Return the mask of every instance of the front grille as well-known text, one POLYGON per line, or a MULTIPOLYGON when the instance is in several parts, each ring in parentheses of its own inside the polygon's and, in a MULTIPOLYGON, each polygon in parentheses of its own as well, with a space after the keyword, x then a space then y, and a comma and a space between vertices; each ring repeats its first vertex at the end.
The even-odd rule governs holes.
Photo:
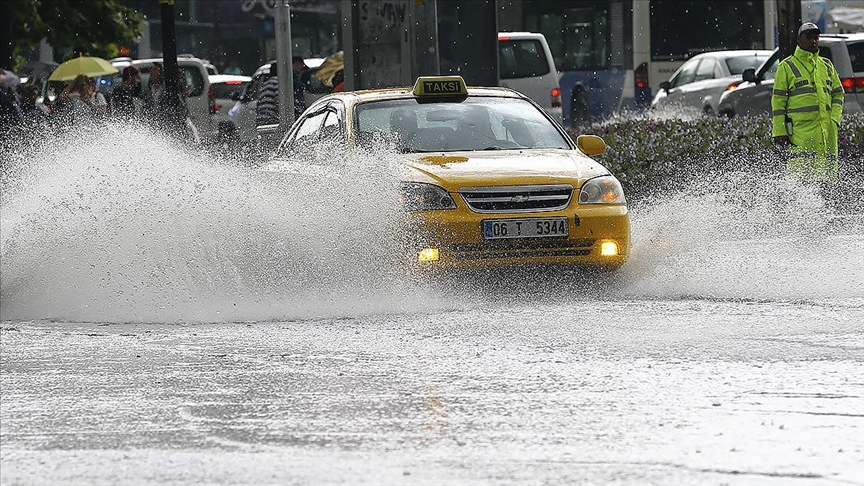
POLYGON ((511 213, 549 211, 556 211, 567 207, 573 194, 573 187, 569 185, 528 185, 524 186, 474 187, 460 189, 459 193, 466 204, 472 211, 479 213, 511 213))
POLYGON ((453 259, 460 260, 485 260, 490 259, 513 258, 546 257, 584 256, 590 254, 591 249, 585 250, 525 250, 509 252, 485 252, 465 254, 455 254, 453 259))
POLYGON ((590 254, 596 241, 591 239, 569 240, 530 239, 517 241, 491 241, 480 244, 461 244, 451 245, 447 248, 452 252, 453 258, 459 260, 476 260, 506 258, 551 257, 584 256, 590 254))

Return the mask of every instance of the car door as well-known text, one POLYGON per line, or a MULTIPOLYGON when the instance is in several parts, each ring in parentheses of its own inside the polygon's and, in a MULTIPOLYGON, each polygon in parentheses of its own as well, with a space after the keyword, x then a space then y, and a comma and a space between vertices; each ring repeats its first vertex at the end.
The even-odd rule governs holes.
POLYGON ((684 93, 685 87, 695 80, 696 73, 700 59, 692 59, 684 64, 673 76, 670 80, 670 87, 662 104, 683 104, 685 101, 684 93))
POLYGON ((780 61, 779 52, 776 52, 756 73, 757 83, 746 86, 740 93, 735 93, 737 100, 734 107, 736 115, 753 115, 767 113, 771 113, 771 97, 773 92, 774 78, 780 61))
POLYGON ((701 110, 704 106, 704 99, 712 94, 712 89, 716 87, 717 83, 717 72, 719 68, 717 61, 712 58, 703 58, 698 65, 692 82, 681 87, 682 102, 687 106, 693 107, 701 110))
POLYGON ((239 132, 242 141, 247 142, 253 141, 257 136, 256 128, 257 124, 256 115, 258 94, 262 83, 264 79, 264 75, 260 72, 256 72, 253 76, 252 81, 247 85, 245 90, 229 114, 239 132))

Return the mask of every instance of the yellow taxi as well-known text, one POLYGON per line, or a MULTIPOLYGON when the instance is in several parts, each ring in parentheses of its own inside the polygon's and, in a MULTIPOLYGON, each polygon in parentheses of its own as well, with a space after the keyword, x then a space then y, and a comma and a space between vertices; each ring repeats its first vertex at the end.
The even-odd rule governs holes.
POLYGON ((506 88, 468 87, 460 76, 419 77, 413 87, 335 93, 319 99, 302 114, 280 144, 277 153, 290 153, 300 147, 325 141, 360 148, 376 148, 389 143, 411 173, 401 184, 402 201, 409 224, 413 225, 405 259, 420 267, 446 269, 547 264, 615 269, 626 261, 630 247, 630 228, 628 210, 621 184, 609 170, 588 156, 603 154, 607 146, 599 136, 581 135, 575 141, 535 103, 522 94, 506 88))

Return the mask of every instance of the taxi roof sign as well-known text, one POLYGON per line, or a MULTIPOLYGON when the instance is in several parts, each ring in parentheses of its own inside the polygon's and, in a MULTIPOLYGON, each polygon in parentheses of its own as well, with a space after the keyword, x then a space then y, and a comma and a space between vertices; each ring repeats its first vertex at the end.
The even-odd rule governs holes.
POLYGON ((468 96, 467 88, 463 79, 461 76, 430 76, 426 77, 418 77, 413 89, 413 94, 417 97, 444 96, 468 96))

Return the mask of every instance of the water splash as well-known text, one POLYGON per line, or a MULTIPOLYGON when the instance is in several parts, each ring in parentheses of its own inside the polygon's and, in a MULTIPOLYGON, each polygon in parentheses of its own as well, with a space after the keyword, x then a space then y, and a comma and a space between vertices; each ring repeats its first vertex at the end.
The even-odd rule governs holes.
POLYGON ((807 300, 816 299, 862 299, 864 294, 864 221, 860 214, 838 214, 822 199, 817 186, 781 176, 756 175, 744 172, 734 172, 694 180, 681 190, 644 201, 632 211, 633 245, 631 258, 622 270, 625 295, 661 298, 695 297, 699 298, 807 300))
POLYGON ((738 172, 704 176, 632 208, 633 247, 630 260, 614 278, 569 275, 562 284, 553 273, 527 272, 536 282, 527 286, 521 276, 515 286, 495 287, 500 275, 470 276, 463 292, 429 291, 404 274, 399 258, 404 229, 395 227, 400 166, 390 152, 367 154, 331 150, 319 165, 287 162, 250 170, 241 161, 200 154, 139 127, 107 126, 102 131, 58 139, 12 155, 4 163, 0 181, 0 307, 3 319, 49 319, 106 322, 195 322, 260 321, 388 313, 413 313, 509 302, 521 291, 530 302, 567 293, 567 299, 717 298, 722 299, 863 299, 864 227, 860 216, 842 219, 827 206, 815 188, 782 178, 738 172))
POLYGON ((220 160, 186 149, 141 127, 106 126, 99 131, 62 138, 23 159, 4 165, 0 272, 3 319, 50 319, 100 321, 205 321, 264 320, 377 312, 413 306, 435 307, 435 302, 419 302, 401 283, 397 232, 391 231, 396 209, 398 173, 382 155, 331 153, 332 166, 304 172, 276 166, 266 170, 244 168, 240 161, 220 160))

